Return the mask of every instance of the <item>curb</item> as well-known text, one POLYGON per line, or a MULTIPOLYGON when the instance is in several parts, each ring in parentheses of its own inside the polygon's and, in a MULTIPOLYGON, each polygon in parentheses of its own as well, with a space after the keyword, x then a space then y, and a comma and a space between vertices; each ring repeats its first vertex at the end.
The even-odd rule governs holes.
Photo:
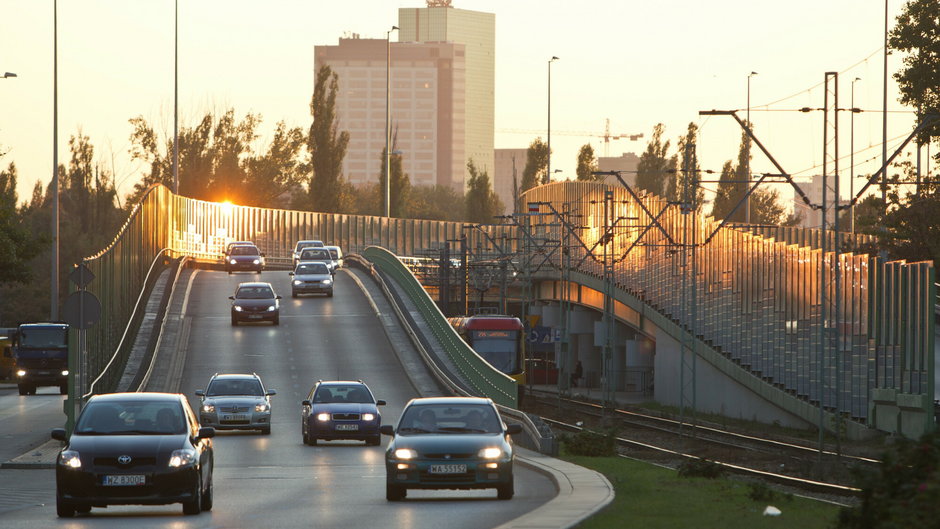
POLYGON ((63 445, 61 441, 53 440, 50 439, 41 445, 23 454, 0 464, 0 469, 50 469, 55 468, 56 458, 63 445))

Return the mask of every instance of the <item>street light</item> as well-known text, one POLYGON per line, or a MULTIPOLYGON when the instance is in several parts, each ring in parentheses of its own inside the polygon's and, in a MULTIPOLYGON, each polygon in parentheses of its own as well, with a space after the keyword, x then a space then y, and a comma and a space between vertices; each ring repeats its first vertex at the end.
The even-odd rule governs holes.
MULTIPOLYGON (((758 74, 757 72, 753 71, 747 76, 747 115, 746 119, 748 127, 751 128, 750 111, 750 85, 751 77, 758 74)), ((750 187, 751 180, 750 165, 750 159, 751 157, 750 148, 748 148, 747 157, 745 162, 747 186, 748 190, 750 187)), ((746 197, 745 223, 750 225, 750 193, 746 197)))
POLYGON ((556 56, 553 56, 548 62, 548 111, 547 115, 548 119, 547 126, 547 166, 546 175, 547 183, 551 181, 551 101, 551 63, 560 59, 556 56))
POLYGON ((179 153, 178 130, 178 0, 174 2, 175 7, 174 16, 174 130, 173 177, 173 193, 178 195, 179 187, 179 153))
POLYGON ((385 200, 384 215, 386 218, 390 217, 390 125, 390 32, 400 29, 396 26, 392 26, 386 33, 386 46, 387 50, 386 61, 386 110, 385 133, 385 200))
POLYGON ((850 233, 854 235, 855 231, 854 178, 855 178, 854 169, 854 115, 857 110, 854 103, 854 91, 855 83, 862 78, 856 77, 851 84, 851 100, 850 104, 851 108, 850 125, 850 199, 852 199, 850 217, 850 233))
POLYGON ((12 72, 5 72, 3 76, 3 78, 13 78, 17 77, 17 74, 12 72))

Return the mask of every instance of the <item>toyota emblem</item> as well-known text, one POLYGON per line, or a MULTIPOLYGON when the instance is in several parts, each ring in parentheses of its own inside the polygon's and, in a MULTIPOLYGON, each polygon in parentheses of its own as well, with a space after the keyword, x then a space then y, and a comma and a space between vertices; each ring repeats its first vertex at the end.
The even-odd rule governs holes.
POLYGON ((118 457, 118 462, 123 465, 127 465, 127 464, 131 463, 132 459, 131 456, 127 455, 122 455, 118 457))
POLYGON ((450 460, 452 456, 449 454, 445 454, 444 457, 444 459, 450 460))

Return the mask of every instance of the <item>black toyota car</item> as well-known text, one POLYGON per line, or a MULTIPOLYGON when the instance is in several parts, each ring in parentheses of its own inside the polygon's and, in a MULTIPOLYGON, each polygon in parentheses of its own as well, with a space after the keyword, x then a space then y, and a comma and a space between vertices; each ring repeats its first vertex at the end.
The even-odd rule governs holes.
POLYGON ((70 438, 64 429, 53 429, 52 438, 68 442, 58 456, 56 466, 56 496, 58 517, 70 517, 77 513, 88 513, 91 508, 119 504, 158 505, 180 502, 185 515, 211 510, 213 502, 213 428, 201 427, 187 400, 183 395, 166 393, 113 393, 93 396, 84 407, 70 438))

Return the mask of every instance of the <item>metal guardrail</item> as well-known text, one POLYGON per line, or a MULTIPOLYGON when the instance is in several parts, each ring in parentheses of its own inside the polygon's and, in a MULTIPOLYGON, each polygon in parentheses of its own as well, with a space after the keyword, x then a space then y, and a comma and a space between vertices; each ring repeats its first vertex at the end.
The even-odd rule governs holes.
POLYGON ((489 397, 498 404, 512 408, 518 408, 518 388, 515 380, 492 367, 469 347, 454 330, 421 285, 395 255, 381 247, 368 247, 361 253, 365 258, 400 285, 415 304, 435 336, 443 345, 446 353, 466 383, 481 396, 489 397))

